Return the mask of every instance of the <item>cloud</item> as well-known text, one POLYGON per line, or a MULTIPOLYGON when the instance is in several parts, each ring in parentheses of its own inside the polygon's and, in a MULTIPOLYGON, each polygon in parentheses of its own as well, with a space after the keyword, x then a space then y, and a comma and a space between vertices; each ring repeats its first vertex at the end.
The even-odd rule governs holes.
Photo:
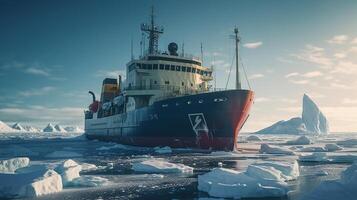
POLYGON ((323 75, 323 73, 319 71, 310 71, 312 72, 307 72, 307 73, 300 75, 306 78, 311 78, 318 77, 323 75))
POLYGON ((253 79, 251 80, 261 78, 265 76, 262 74, 251 74, 253 75, 249 76, 249 79, 253 79))
POLYGON ((286 73, 285 78, 288 78, 300 75, 300 74, 296 72, 292 72, 292 73, 287 74, 286 73))
POLYGON ((253 101, 258 103, 259 102, 267 102, 271 100, 271 99, 264 97, 258 97, 260 98, 257 98, 253 101))
POLYGON ((357 99, 345 98, 344 98, 341 103, 343 104, 350 105, 356 104, 357 106, 357 99))
POLYGON ((254 49, 259 47, 264 43, 260 41, 256 42, 250 43, 245 43, 243 46, 250 49, 254 49))
POLYGON ((51 86, 45 86, 47 87, 43 87, 38 89, 33 89, 25 91, 23 91, 19 92, 19 95, 22 96, 26 97, 35 96, 39 96, 47 94, 52 91, 56 89, 55 88, 51 86))
POLYGON ((25 71, 26 73, 35 75, 50 76, 49 72, 46 71, 46 70, 38 68, 30 67, 31 68, 27 68, 25 71))
POLYGON ((357 73, 357 64, 354 63, 350 61, 339 61, 334 67, 331 72, 332 73, 349 74, 353 74, 357 73))
POLYGON ((335 82, 331 82, 333 83, 330 83, 330 85, 332 88, 343 89, 350 89, 354 88, 350 86, 345 84, 335 82))
POLYGON ((332 60, 328 57, 327 57, 325 53, 325 49, 323 48, 308 44, 306 46, 305 44, 305 49, 301 50, 299 53, 295 54, 291 54, 291 56, 295 57, 297 59, 307 62, 320 65, 320 67, 326 68, 327 66, 331 66, 332 64, 332 60))
POLYGON ((331 39, 327 40, 328 43, 333 44, 342 44, 346 43, 346 41, 350 38, 346 35, 335 35, 337 36, 333 36, 331 39))
POLYGON ((351 44, 357 44, 357 37, 356 37, 352 40, 351 44))
POLYGON ((308 84, 311 82, 308 80, 290 80, 291 83, 301 85, 308 84))

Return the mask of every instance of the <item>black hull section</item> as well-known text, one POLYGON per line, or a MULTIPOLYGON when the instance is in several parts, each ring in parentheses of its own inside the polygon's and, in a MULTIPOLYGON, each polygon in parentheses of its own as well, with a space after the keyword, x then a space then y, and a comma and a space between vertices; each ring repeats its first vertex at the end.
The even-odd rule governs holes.
POLYGON ((253 101, 253 92, 248 90, 229 90, 227 91, 215 92, 192 95, 168 99, 156 102, 152 105, 147 107, 131 111, 126 113, 98 119, 86 119, 85 123, 85 133, 87 138, 120 143, 124 144, 142 146, 160 146, 181 147, 222 150, 235 150, 238 133, 248 116, 249 110, 253 101))

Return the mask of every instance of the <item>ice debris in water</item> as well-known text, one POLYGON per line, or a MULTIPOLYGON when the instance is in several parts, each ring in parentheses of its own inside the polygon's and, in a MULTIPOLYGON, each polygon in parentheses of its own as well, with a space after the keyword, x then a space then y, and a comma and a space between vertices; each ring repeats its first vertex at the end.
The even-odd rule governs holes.
POLYGON ((30 159, 26 157, 17 157, 19 158, 14 158, 6 160, 0 160, 0 173, 14 173, 17 169, 25 167, 29 165, 30 159))
POLYGON ((246 140, 247 141, 261 141, 263 140, 259 137, 255 135, 251 135, 247 137, 246 140))
POLYGON ((352 163, 356 161, 357 161, 357 154, 349 154, 351 153, 343 154, 333 154, 331 155, 324 152, 313 152, 315 153, 307 154, 303 154, 299 156, 299 160, 305 162, 324 162, 343 163, 348 163, 348 162, 352 163))
POLYGON ((62 182, 61 176, 53 170, 49 169, 45 166, 35 167, 28 167, 29 158, 15 158, 10 161, 12 167, 6 169, 12 169, 7 171, 12 171, 16 168, 15 173, 0 173, 0 198, 11 198, 34 197, 49 194, 61 191, 63 187, 62 182), (16 161, 14 160, 19 159, 16 161))
POLYGON ((155 147, 154 149, 156 153, 161 154, 168 154, 172 153, 172 149, 170 147, 166 146, 164 147, 155 147))
POLYGON ((333 200, 337 199, 350 200, 355 200, 357 195, 357 163, 355 163, 349 167, 344 171, 341 173, 341 177, 340 180, 325 181, 323 182, 318 186, 310 193, 302 197, 302 199, 317 200, 333 200))
POLYGON ((211 172, 198 176, 198 190, 207 192, 210 196, 224 198, 232 198, 236 199, 245 198, 274 197, 286 196, 288 189, 286 182, 284 181, 296 179, 299 175, 299 167, 296 161, 292 163, 287 163, 269 162, 250 164, 245 172, 239 172, 234 170, 223 168, 214 168, 211 172))
POLYGON ((193 168, 185 165, 183 164, 177 164, 168 162, 163 160, 155 159, 148 159, 150 160, 141 161, 143 162, 134 163, 132 167, 133 170, 138 172, 157 173, 191 173, 193 172, 193 168))
POLYGON ((357 139, 346 139, 348 140, 338 141, 337 144, 340 145, 357 145, 357 139))
POLYGON ((344 149, 336 144, 332 143, 328 144, 325 144, 325 150, 330 152, 335 151, 341 150, 344 149))
POLYGON ((286 148, 273 145, 265 144, 261 144, 260 150, 259 151, 260 153, 273 154, 280 154, 291 155, 295 155, 295 153, 291 150, 286 148))
POLYGON ((57 171, 60 175, 61 173, 63 185, 67 187, 70 186, 92 186, 105 185, 109 184, 109 181, 105 178, 93 176, 80 176, 80 172, 83 170, 89 170, 96 169, 96 165, 84 163, 85 164, 79 164, 73 160, 70 159, 65 161, 54 169, 57 171))
POLYGON ((286 144, 291 145, 307 145, 312 143, 310 139, 306 136, 301 136, 297 138, 296 139, 287 141, 286 144))

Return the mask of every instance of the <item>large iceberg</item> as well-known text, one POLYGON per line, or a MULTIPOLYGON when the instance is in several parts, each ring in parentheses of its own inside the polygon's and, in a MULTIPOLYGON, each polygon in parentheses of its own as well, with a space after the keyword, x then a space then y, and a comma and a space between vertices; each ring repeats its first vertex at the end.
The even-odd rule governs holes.
POLYGON ((4 133, 13 132, 17 130, 14 130, 14 129, 10 127, 6 124, 4 122, 0 121, 0 133, 4 133))
POLYGON ((303 108, 302 117, 295 117, 289 120, 285 121, 283 120, 276 123, 269 127, 263 129, 257 132, 257 134, 306 134, 321 135, 329 133, 329 125, 327 120, 325 116, 318 107, 312 100, 308 95, 304 94, 303 99, 303 108))
POLYGON ((43 132, 57 132, 56 128, 50 123, 43 129, 43 132))
POLYGON ((14 129, 21 131, 26 131, 26 130, 20 123, 16 123, 11 127, 14 129))
POLYGON ((67 132, 63 127, 57 124, 58 125, 55 125, 54 129, 55 128, 57 132, 67 132))

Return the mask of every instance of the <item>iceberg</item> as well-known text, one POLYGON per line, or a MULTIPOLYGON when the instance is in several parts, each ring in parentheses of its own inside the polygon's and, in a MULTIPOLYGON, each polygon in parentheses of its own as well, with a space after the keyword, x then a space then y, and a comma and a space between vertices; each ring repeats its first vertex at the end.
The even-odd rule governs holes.
POLYGON ((56 126, 54 127, 57 132, 67 132, 63 127, 57 124, 58 125, 54 125, 56 126))
POLYGON ((43 130, 43 132, 57 132, 57 130, 50 122, 43 130))
POLYGON ((329 133, 329 124, 326 117, 308 95, 304 94, 303 99, 303 109, 301 117, 294 117, 287 121, 283 120, 276 123, 271 126, 256 132, 256 134, 305 134, 320 135, 324 135, 329 133))
POLYGON ((29 165, 29 158, 25 157, 17 157, 19 158, 14 158, 6 160, 0 160, 0 173, 14 173, 17 169, 25 167, 29 165))
POLYGON ((193 172, 193 168, 185 165, 183 164, 177 164, 157 159, 148 159, 150 160, 141 161, 143 162, 134 163, 132 167, 133 170, 138 172, 157 173, 191 173, 193 172))
POLYGON ((249 141, 253 141, 258 142, 263 140, 259 137, 255 135, 251 135, 249 136, 244 140, 249 141))
POLYGON ((0 121, 0 133, 2 133, 15 132, 16 130, 10 127, 6 124, 4 122, 0 121))
POLYGON ((28 131, 19 123, 15 123, 12 127, 12 128, 17 130, 20 131, 28 131))
POLYGON ((296 139, 287 141, 286 144, 291 145, 308 145, 312 143, 310 139, 308 137, 304 136, 301 136, 297 138, 296 139))

